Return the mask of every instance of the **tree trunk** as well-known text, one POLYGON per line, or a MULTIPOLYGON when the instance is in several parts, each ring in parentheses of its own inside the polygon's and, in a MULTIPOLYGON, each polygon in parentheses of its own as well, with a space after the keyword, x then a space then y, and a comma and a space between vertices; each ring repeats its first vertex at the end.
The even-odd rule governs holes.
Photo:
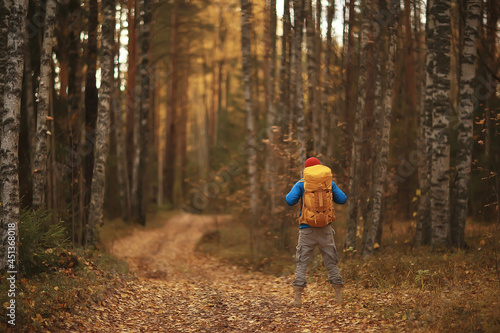
POLYGON ((68 159, 71 170, 69 174, 69 182, 71 189, 71 193, 69 205, 71 206, 72 230, 72 241, 76 244, 80 243, 81 239, 75 235, 81 235, 80 227, 83 219, 82 212, 83 207, 79 206, 80 198, 83 194, 83 185, 80 179, 81 171, 82 157, 79 153, 79 144, 81 140, 82 115, 81 108, 81 61, 79 52, 81 45, 80 39, 81 27, 81 16, 80 1, 76 0, 70 0, 68 9, 70 18, 68 44, 68 115, 69 123, 68 127, 69 133, 69 144, 71 148, 68 159))
POLYGON ((267 188, 271 206, 271 212, 274 212, 276 207, 276 166, 275 151, 277 143, 277 130, 275 130, 277 114, 275 97, 276 79, 276 74, 275 76, 277 58, 276 45, 276 29, 277 25, 276 8, 276 0, 269 0, 269 7, 270 14, 269 21, 269 48, 268 71, 269 73, 267 91, 268 96, 267 119, 267 136, 269 141, 267 146, 266 165, 266 186, 267 188))
POLYGON ((27 0, 14 0, 11 5, 3 8, 3 13, 7 14, 10 10, 8 31, 6 47, 7 61, 4 68, 5 72, 0 73, 7 78, 3 87, 3 107, 1 116, 2 132, 0 154, 1 161, 0 174, 0 194, 1 198, 0 235, 0 270, 17 271, 20 213, 19 190, 19 160, 18 155, 22 90, 25 43, 26 34, 25 32, 28 4, 27 0), (15 259, 7 258, 10 253, 15 254, 15 259), (15 236, 14 247, 12 243, 12 236, 15 236))
POLYGON ((298 163, 301 168, 304 164, 306 159, 306 126, 304 110, 303 80, 302 77, 302 43, 303 39, 304 7, 304 2, 307 0, 293 0, 294 16, 294 26, 293 49, 291 64, 292 72, 292 78, 294 81, 294 95, 292 100, 294 104, 294 114, 297 121, 298 145, 298 163))
POLYGON ((256 153, 256 130, 255 117, 253 107, 252 84, 252 71, 251 34, 252 29, 251 24, 251 4, 250 0, 241 0, 241 34, 243 78, 243 82, 245 105, 246 120, 247 140, 248 164, 248 174, 250 189, 250 204, 253 223, 257 222, 258 212, 257 174, 256 153))
MULTIPOLYGON (((10 1, 0 1, 0 45, 7 45, 9 24, 10 1)), ((0 50, 0 122, 4 111, 4 88, 7 80, 6 71, 6 65, 8 61, 7 47, 2 47, 0 50)), ((0 124, 0 144, 2 139, 2 127, 0 124)), ((0 166, 1 164, 1 156, 0 158, 0 166)), ((31 162, 33 165, 33 160, 31 162)), ((0 208, 1 211, 1 205, 0 208)))
POLYGON ((118 41, 115 47, 115 56, 117 57, 116 68, 118 72, 117 78, 114 81, 115 85, 114 90, 115 102, 113 107, 115 127, 114 131, 116 144, 117 174, 117 178, 119 187, 121 208, 122 210, 121 214, 124 221, 128 221, 131 217, 130 184, 128 174, 128 166, 126 152, 126 148, 127 144, 126 139, 126 118, 128 105, 123 106, 123 94, 120 88, 121 84, 119 55, 119 51, 121 47, 120 38, 122 29, 123 29, 120 18, 120 29, 118 32, 118 41))
MULTIPOLYGON (((361 170, 361 156, 363 125, 364 120, 363 116, 365 108, 366 92, 366 82, 367 56, 369 44, 369 36, 371 24, 368 16, 368 12, 364 11, 363 14, 361 36, 361 47, 359 59, 358 94, 358 100, 355 112, 354 131, 352 142, 353 142, 350 166, 349 181, 349 188, 348 219, 346 229, 346 237, 345 250, 356 250, 356 239, 358 216, 358 210, 360 189, 359 170, 361 170)), ((365 3, 365 7, 369 7, 369 3, 365 3)))
MULTIPOLYGON (((319 152, 324 155, 327 149, 328 127, 328 117, 331 111, 332 112, 329 101, 332 91, 333 84, 331 68, 332 40, 332 23, 335 11, 335 5, 334 0, 329 0, 329 4, 327 10, 327 21, 326 44, 326 49, 324 53, 325 62, 324 77, 324 87, 322 99, 321 117, 320 136, 320 145, 319 152)), ((334 128, 330 128, 330 131, 334 131, 334 128)))
POLYGON ((344 161, 343 166, 344 170, 350 170, 349 160, 349 154, 353 149, 352 134, 355 130, 354 127, 355 127, 353 111, 354 99, 355 66, 358 54, 358 48, 356 44, 354 33, 357 28, 355 15, 355 0, 349 0, 349 18, 347 40, 347 51, 345 55, 345 66, 346 70, 345 79, 345 96, 344 119, 346 124, 344 127, 344 161))
POLYGON ((423 160, 419 167, 419 182, 420 198, 418 206, 416 234, 415 242, 419 245, 429 245, 431 241, 430 195, 430 176, 432 148, 431 134, 432 128, 432 97, 434 93, 433 75, 435 66, 434 54, 429 51, 434 47, 435 23, 434 16, 429 9, 431 2, 430 0, 427 4, 426 31, 426 49, 427 49, 425 61, 422 88, 420 120, 420 153, 423 160))
POLYGON ((113 83, 113 58, 114 36, 114 0, 103 0, 102 6, 103 12, 102 32, 101 55, 101 82, 99 92, 99 98, 94 167, 91 190, 91 197, 88 227, 87 244, 96 246, 99 242, 97 228, 103 225, 103 208, 105 189, 105 180, 106 162, 108 155, 111 99, 113 83))
POLYGON ((371 255, 381 220, 384 190, 384 185, 386 181, 388 161, 390 132, 392 117, 392 107, 393 87, 395 71, 394 69, 397 43, 397 39, 399 6, 399 0, 391 0, 391 20, 388 27, 389 45, 389 56, 387 62, 387 74, 385 92, 383 103, 384 113, 380 115, 382 117, 381 126, 381 139, 377 149, 375 160, 375 167, 373 180, 373 196, 371 199, 371 207, 369 228, 366 239, 364 241, 363 256, 367 257, 371 255), (392 3, 398 3, 393 8, 392 3))
POLYGON ((464 34, 464 44, 461 65, 460 102, 458 106, 459 121, 456 163, 456 172, 454 190, 451 232, 452 241, 452 245, 461 248, 465 248, 465 228, 470 188, 470 175, 472 164, 473 120, 473 114, 475 102, 474 93, 473 80, 475 76, 475 68, 477 53, 477 43, 480 18, 480 4, 479 0, 467 0, 467 7, 464 34))
POLYGON ((288 57, 291 44, 290 33, 291 29, 290 24, 290 7, 289 0, 284 0, 283 29, 281 44, 280 78, 280 109, 281 109, 279 122, 280 124, 281 136, 284 136, 292 119, 288 119, 289 111, 289 90, 290 84, 289 80, 290 76, 289 70, 289 63, 290 59, 288 57))
POLYGON ((136 100, 136 120, 134 138, 135 150, 134 163, 132 193, 132 212, 135 220, 144 226, 146 222, 146 213, 149 196, 147 194, 147 179, 149 125, 148 125, 150 105, 149 54, 149 46, 151 15, 152 16, 150 0, 139 0, 139 12, 142 17, 143 24, 139 28, 140 61, 137 67, 140 83, 140 94, 136 100))
POLYGON ((305 138, 308 142, 307 147, 308 154, 313 155, 317 152, 317 148, 319 140, 319 131, 316 129, 319 127, 317 101, 317 70, 316 45, 315 16, 313 13, 313 0, 303 0, 305 3, 306 31, 307 55, 307 72, 308 78, 307 82, 308 86, 308 120, 306 128, 309 135, 305 138))
POLYGON ((49 106, 50 87, 52 67, 52 54, 56 7, 56 0, 48 0, 46 4, 44 30, 44 36, 40 59, 40 78, 38 90, 37 127, 36 135, 37 139, 35 154, 35 158, 33 180, 33 206, 35 209, 40 208, 46 205, 47 167, 48 146, 47 145, 48 135, 51 134, 48 128, 49 106))
MULTIPOLYGON (((98 10, 98 4, 97 0, 89 0, 87 58, 86 82, 85 89, 85 135, 84 142, 87 149, 85 157, 84 177, 85 181, 84 210, 85 228, 88 228, 92 178, 94 159, 95 136, 98 107, 98 94, 96 86, 97 47, 98 10)), ((86 230, 85 234, 88 234, 86 230)))
POLYGON ((136 88, 137 44, 137 19, 138 15, 137 6, 137 0, 127 0, 127 12, 128 34, 128 57, 127 80, 127 93, 126 110, 127 114, 126 129, 126 135, 127 147, 126 151, 127 161, 127 166, 129 173, 128 177, 131 185, 130 194, 131 200, 134 196, 132 195, 133 179, 133 163, 135 152, 135 141, 134 137, 136 120, 135 115, 136 101, 138 98, 138 92, 136 88))
POLYGON ((450 82, 449 78, 450 64, 450 39, 451 35, 450 14, 450 0, 434 0, 430 7, 430 12, 434 14, 435 24, 435 33, 433 46, 427 50, 432 53, 436 63, 432 82, 435 88, 432 100, 433 119, 432 124, 432 145, 431 176, 430 193, 432 238, 431 242, 434 247, 446 246, 449 244, 450 210, 449 201, 450 159, 449 116, 451 107, 449 97, 450 82))
MULTIPOLYGON (((31 174, 33 174, 35 169, 34 164, 35 166, 36 135, 36 122, 35 99, 35 92, 33 86, 33 72, 31 60, 31 52, 29 48, 30 47, 26 47, 25 55, 24 72, 24 78, 25 84, 24 88, 26 109, 27 117, 29 148, 30 158, 30 166, 31 174)), ((29 37, 27 33, 27 41, 29 37)))
POLYGON ((166 187, 165 190, 165 196, 170 203, 174 203, 175 164, 176 166, 177 150, 177 131, 178 127, 177 120, 177 95, 178 75, 179 38, 178 34, 179 28, 178 12, 179 6, 179 0, 174 0, 174 7, 172 15, 172 40, 171 48, 172 52, 171 57, 170 92, 169 99, 170 113, 169 111, 170 119, 168 123, 167 138, 167 142, 165 162, 166 169, 165 178, 166 187))

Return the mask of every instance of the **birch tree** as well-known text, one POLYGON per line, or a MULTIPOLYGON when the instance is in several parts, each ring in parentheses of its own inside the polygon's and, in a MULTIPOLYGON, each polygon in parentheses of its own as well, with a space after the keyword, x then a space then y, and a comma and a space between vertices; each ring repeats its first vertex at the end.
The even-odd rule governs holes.
POLYGON ((470 187, 470 175, 472 164, 473 117, 474 105, 475 104, 474 93, 473 80, 475 76, 475 67, 477 55, 477 47, 478 31, 480 19, 480 0, 467 0, 467 6, 464 33, 464 43, 461 61, 460 100, 458 107, 458 113, 459 119, 456 162, 456 172, 454 189, 451 238, 452 236, 452 245, 462 249, 465 245, 464 237, 470 187))
POLYGON ((103 223, 103 208, 105 189, 105 180, 106 162, 108 155, 110 120, 111 95, 113 83, 113 56, 114 34, 114 0, 103 0, 102 4, 103 10, 101 57, 100 61, 101 65, 101 84, 99 90, 99 99, 95 151, 94 157, 95 157, 93 174, 92 178, 91 197, 88 226, 88 234, 86 239, 88 244, 95 245, 99 242, 97 230, 103 223))
POLYGON ((427 50, 433 54, 435 61, 433 80, 435 88, 432 98, 433 119, 432 124, 432 148, 430 193, 431 213, 432 245, 436 247, 445 246, 449 244, 450 208, 449 202, 450 158, 449 117, 451 107, 449 97, 450 81, 449 77, 450 65, 450 41, 451 35, 450 12, 450 0, 434 0, 428 8, 434 17, 435 23, 434 47, 427 50))
MULTIPOLYGON (((8 229, 14 224, 15 235, 18 241, 20 216, 19 187, 19 158, 18 154, 23 74, 26 18, 28 6, 28 0, 13 0, 11 4, 3 3, 7 5, 3 9, 5 14, 10 12, 6 47, 7 59, 4 72, 0 75, 4 74, 6 78, 3 89, 3 107, 1 117, 2 132, 0 154, 0 194, 1 198, 0 233, 0 270, 6 269, 8 262, 8 229)), ((18 245, 16 245, 16 259, 18 251, 18 245)), ((9 266, 12 271, 17 268, 9 266)))
POLYGON ((423 160, 419 166, 419 185, 420 197, 418 206, 416 234, 415 239, 416 243, 420 245, 429 245, 431 241, 430 197, 429 188, 430 190, 430 178, 432 146, 431 138, 432 122, 432 98, 434 90, 433 77, 435 64, 434 53, 427 51, 434 48, 434 42, 435 26, 434 17, 428 8, 434 0, 429 0, 427 4, 426 31, 426 51, 423 79, 422 80, 422 91, 420 117, 420 132, 419 149, 423 160))
MULTIPOLYGON (((4 0, 0 2, 0 45, 7 45, 8 36, 10 5, 10 1, 4 0)), ((6 71, 6 67, 8 59, 7 47, 2 47, 0 50, 0 121, 4 112, 4 88, 7 80, 6 71)), ((0 144, 2 139, 2 127, 0 124, 0 144)), ((1 165, 1 159, 0 162, 1 165)))
POLYGON ((33 207, 38 208, 46 205, 47 164, 48 144, 47 145, 48 136, 51 134, 48 128, 50 86, 52 67, 52 52, 54 40, 54 31, 56 8, 56 0, 48 0, 46 4, 44 30, 44 35, 40 59, 40 77, 38 91, 38 99, 36 133, 36 141, 35 158, 33 180, 33 207))
POLYGON ((382 203, 384 191, 384 185, 387 178, 387 171, 390 133, 392 117, 392 109, 393 87, 395 71, 395 61, 397 45, 398 18, 400 7, 399 0, 392 0, 389 7, 391 14, 390 23, 388 27, 389 43, 389 57, 387 63, 387 74, 385 92, 383 100, 383 107, 384 111, 382 115, 381 125, 381 137, 375 159, 375 170, 373 180, 373 196, 371 199, 372 203, 371 207, 369 229, 364 240, 363 256, 366 257, 371 255, 379 226, 381 222, 382 207, 382 203))
MULTIPOLYGON (((346 235, 345 248, 355 250, 356 248, 356 238, 358 218, 358 200, 360 184, 359 175, 361 156, 363 125, 363 116, 365 108, 366 92, 366 82, 367 56, 369 44, 369 35, 371 27, 370 19, 366 10, 363 13, 361 36, 360 38, 361 42, 358 83, 358 98, 355 113, 354 131, 352 141, 351 159, 349 177, 349 195, 350 199, 348 202, 348 218, 346 228, 346 235)), ((363 8, 369 8, 369 0, 366 0, 363 8)))
POLYGON ((245 104, 247 139, 248 165, 248 175, 250 187, 250 202, 252 217, 255 222, 258 212, 257 174, 256 155, 256 127, 253 108, 252 79, 252 65, 251 42, 251 5, 250 0, 241 0, 241 28, 242 62, 243 84, 245 104))

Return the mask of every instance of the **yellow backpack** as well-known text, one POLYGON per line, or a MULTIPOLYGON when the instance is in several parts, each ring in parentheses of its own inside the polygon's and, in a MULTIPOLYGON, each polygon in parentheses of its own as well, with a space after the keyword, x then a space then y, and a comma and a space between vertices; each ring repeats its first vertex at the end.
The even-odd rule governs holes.
POLYGON ((332 174, 331 169, 323 165, 315 165, 304 169, 304 193, 303 198, 302 214, 299 219, 299 223, 304 223, 314 227, 322 227, 327 225, 335 220, 335 210, 333 206, 332 187, 332 174))

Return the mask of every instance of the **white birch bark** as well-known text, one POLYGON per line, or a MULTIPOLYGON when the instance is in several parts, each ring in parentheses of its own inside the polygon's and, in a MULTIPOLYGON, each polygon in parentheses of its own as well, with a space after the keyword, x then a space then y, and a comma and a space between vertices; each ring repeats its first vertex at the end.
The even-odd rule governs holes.
POLYGON ((257 174, 256 155, 256 127, 253 107, 252 84, 252 65, 251 42, 251 4, 249 0, 241 0, 241 32, 242 54, 243 80, 246 118, 247 140, 248 162, 248 173, 250 188, 250 202, 252 217, 255 222, 258 212, 257 174))
POLYGON ((415 240, 418 245, 429 245, 431 241, 430 195, 429 191, 430 187, 430 177, 432 146, 431 138, 432 122, 432 98, 434 90, 433 76, 435 64, 434 53, 427 51, 434 47, 434 42, 435 26, 434 17, 429 8, 434 0, 427 1, 426 28, 426 56, 422 86, 421 108, 420 121, 420 154, 424 159, 419 167, 419 181, 420 197, 418 206, 416 234, 415 240))
POLYGON ((473 122, 474 101, 475 103, 473 80, 475 76, 475 69, 477 54, 477 49, 478 31, 480 19, 480 0, 467 0, 467 7, 464 32, 464 42, 461 63, 460 98, 458 109, 459 122, 458 131, 456 163, 456 173, 454 189, 451 238, 452 236, 452 245, 462 249, 465 245, 465 241, 464 237, 470 187, 470 175, 472 164, 473 122))
POLYGON ((449 242, 450 222, 450 203, 449 199, 450 191, 449 183, 450 179, 450 150, 449 127, 449 118, 451 106, 449 98, 450 82, 449 76, 450 66, 450 41, 451 37, 450 6, 450 0, 434 0, 429 8, 435 19, 434 47, 427 51, 433 53, 435 61, 435 69, 433 77, 435 88, 432 98, 433 102, 432 141, 431 179, 430 190, 431 214, 431 223, 432 235, 431 244, 435 247, 447 246, 449 242))
MULTIPOLYGON (((0 50, 0 145, 1 147, 2 133, 3 129, 1 125, 1 120, 3 116, 4 112, 4 89, 6 82, 7 78, 6 73, 6 67, 8 59, 7 47, 1 47, 0 50)), ((7 0, 2 0, 0 3, 0 45, 7 45, 8 38, 9 18, 11 2, 7 0)), ((1 166, 1 159, 0 164, 1 166)), ((0 208, 1 211, 1 205, 0 208)))
POLYGON ((48 0, 46 4, 44 31, 44 35, 40 59, 40 77, 38 91, 38 97, 35 158, 33 178, 33 206, 35 209, 46 205, 47 169, 47 165, 48 147, 47 143, 49 132, 48 123, 50 96, 50 86, 52 66, 52 52, 54 40, 54 31, 56 7, 56 0, 48 0))
POLYGON ((88 229, 87 239, 87 243, 96 246, 99 241, 97 228, 103 225, 103 208, 105 189, 105 181, 106 161, 108 156, 109 142, 110 116, 111 97, 113 77, 113 55, 114 33, 114 0, 103 0, 103 13, 102 32, 101 55, 101 84, 99 89, 98 114, 96 128, 96 139, 92 179, 88 229))
POLYGON ((1 161, 0 168, 0 197, 1 201, 0 230, 0 271, 7 267, 10 270, 16 270, 16 264, 8 261, 9 239, 8 229, 10 224, 14 224, 13 229, 16 235, 15 250, 17 259, 18 255, 20 210, 19 193, 19 161, 18 154, 23 75, 25 38, 25 27, 28 4, 28 0, 14 0, 10 6, 9 24, 6 47, 7 59, 5 66, 5 77, 9 79, 5 81, 3 95, 3 107, 1 116, 2 132, 0 154, 1 161))
POLYGON ((381 220, 383 195, 385 182, 387 178, 387 169, 389 150, 392 115, 393 84, 394 82, 397 41, 399 5, 399 0, 391 0, 391 9, 394 2, 394 8, 389 26, 389 56, 387 62, 387 71, 385 95, 383 101, 383 114, 380 115, 382 118, 380 143, 377 150, 375 160, 375 167, 373 180, 373 194, 371 206, 369 229, 364 240, 363 257, 371 256, 380 222, 381 220))

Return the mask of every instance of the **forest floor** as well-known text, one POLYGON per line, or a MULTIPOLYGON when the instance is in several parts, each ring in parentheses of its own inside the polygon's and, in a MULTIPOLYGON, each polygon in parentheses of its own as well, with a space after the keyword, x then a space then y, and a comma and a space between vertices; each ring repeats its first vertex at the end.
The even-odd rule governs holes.
POLYGON ((94 305, 75 308, 65 321, 63 331, 69 332, 267 332, 351 332, 410 331, 407 318, 403 316, 387 320, 380 316, 380 308, 395 302, 419 302, 400 291, 373 292, 373 289, 347 285, 344 289, 344 301, 341 305, 334 302, 331 286, 326 283, 312 282, 307 287, 302 308, 288 307, 293 295, 291 284, 293 276, 276 277, 257 272, 248 272, 239 267, 223 263, 216 258, 195 251, 195 246, 205 232, 214 227, 215 217, 180 214, 169 219, 163 227, 154 229, 137 229, 131 234, 112 243, 112 253, 127 261, 134 274, 133 279, 122 279, 106 291, 94 305))

